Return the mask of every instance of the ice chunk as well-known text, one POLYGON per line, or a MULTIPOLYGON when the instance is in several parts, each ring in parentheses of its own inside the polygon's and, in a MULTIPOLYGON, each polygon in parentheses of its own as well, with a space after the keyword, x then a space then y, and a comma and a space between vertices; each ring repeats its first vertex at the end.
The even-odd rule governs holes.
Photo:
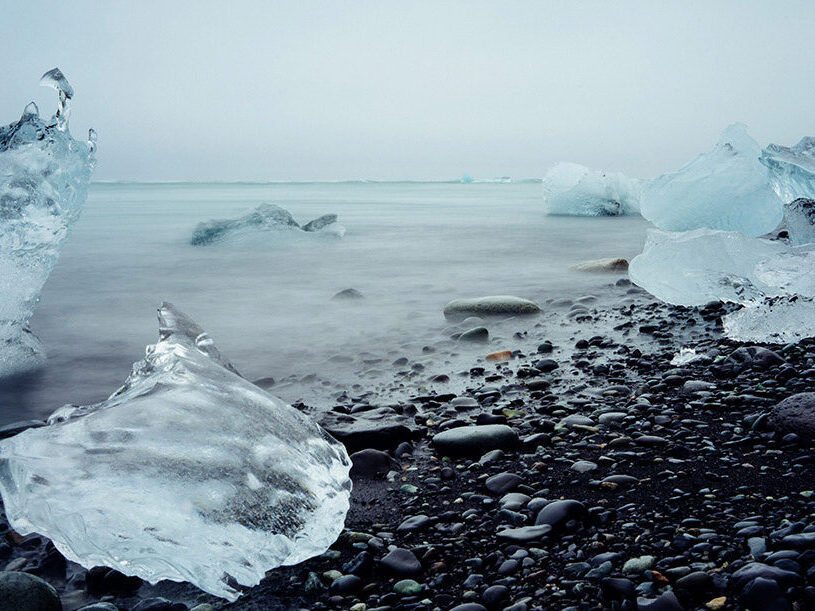
POLYGON ((67 128, 68 101, 73 95, 73 90, 59 70, 55 68, 43 77, 43 81, 56 87, 60 97, 59 110, 49 121, 41 119, 35 103, 27 105, 19 121, 0 128, 0 378, 23 372, 40 364, 42 357, 38 340, 27 328, 27 323, 37 305, 41 290, 57 260, 62 245, 86 198, 88 184, 93 165, 93 144, 73 140, 67 128))
POLYGON ((784 202, 789 202, 798 198, 815 198, 815 138, 805 137, 792 147, 786 147, 774 144, 768 145, 761 153, 760 161, 770 169, 773 187, 784 202))
POLYGON ((345 232, 345 228, 338 224, 336 214, 326 214, 303 225, 301 229, 306 232, 321 232, 327 234, 333 234, 342 237, 345 232))
POLYGON ((349 505, 351 463, 344 447, 306 416, 238 375, 202 329, 168 303, 159 309, 160 339, 134 367, 128 380, 107 401, 91 406, 67 406, 54 413, 45 425, 0 442, 0 489, 10 525, 21 534, 36 532, 49 537, 64 556, 86 567, 105 565, 152 582, 164 579, 190 582, 208 592, 232 600, 239 596, 236 584, 256 585, 270 568, 294 564, 325 551, 340 534, 349 505))
POLYGON ((754 237, 773 231, 780 223, 783 215, 782 202, 772 188, 769 170, 759 160, 761 148, 748 134, 744 125, 734 123, 723 132, 717 145, 710 151, 702 154, 675 173, 659 176, 644 187, 641 202, 641 215, 661 229, 671 231, 682 231, 705 228, 739 232, 754 237))
POLYGON ((41 78, 40 84, 46 86, 54 88, 58 93, 59 101, 57 110, 55 115, 56 125, 59 130, 64 131, 67 127, 70 110, 68 102, 74 95, 74 90, 58 67, 46 72, 41 78))
POLYGON ((785 205, 785 217, 790 243, 795 246, 799 246, 804 244, 815 243, 815 199, 798 198, 790 202, 785 205))
POLYGON ((760 302, 748 304, 741 309, 722 318, 725 333, 728 337, 737 341, 787 344, 799 341, 806 338, 815 337, 815 300, 811 297, 795 295, 787 295, 779 297, 768 298, 760 302))
POLYGON ((681 305, 702 305, 712 301, 728 301, 740 303, 761 298, 766 295, 778 295, 784 292, 766 276, 757 273, 758 265, 773 256, 786 252, 789 248, 781 242, 748 237, 740 233, 700 229, 684 232, 668 232, 652 229, 648 233, 643 252, 632 260, 629 267, 629 275, 632 281, 663 301, 681 305))
POLYGON ((698 353, 695 349, 691 348, 682 347, 678 353, 676 353, 670 362, 671 365, 680 366, 708 359, 707 355, 698 353))
POLYGON ((593 171, 581 165, 572 163, 558 163, 548 171, 542 182, 545 213, 550 215, 611 216, 635 214, 639 212, 641 190, 643 181, 631 178, 619 173, 593 171))
POLYGON ((779 252, 764 259, 757 264, 754 271, 754 276, 758 282, 765 286, 774 287, 770 294, 778 294, 815 296, 815 252, 815 245, 806 245, 798 248, 784 248, 779 252))
POLYGON ((200 223, 194 230, 191 240, 191 245, 204 245, 219 241, 231 235, 260 231, 271 231, 291 233, 309 232, 341 237, 345 232, 345 228, 337 223, 337 215, 324 215, 312 221, 301 227, 288 211, 277 205, 264 203, 248 214, 237 219, 219 220, 212 220, 200 223))

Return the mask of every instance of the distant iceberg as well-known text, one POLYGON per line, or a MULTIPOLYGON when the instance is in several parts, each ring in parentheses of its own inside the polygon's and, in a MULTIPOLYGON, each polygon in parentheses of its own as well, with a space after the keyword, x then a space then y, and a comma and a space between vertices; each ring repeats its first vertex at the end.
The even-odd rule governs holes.
POLYGON ((640 205, 640 198, 643 181, 628 177, 620 173, 595 171, 578 164, 570 163, 558 163, 548 171, 542 182, 544 206, 547 215, 600 216, 614 216, 638 214, 640 205))
POLYGON ((676 172, 656 177, 643 189, 640 214, 659 228, 668 231, 684 231, 702 228, 727 231, 736 231, 755 237, 774 231, 783 218, 782 203, 773 189, 768 168, 760 162, 761 148, 748 134, 745 125, 736 123, 730 126, 723 132, 717 144, 711 151, 704 153, 676 172))
POLYGON ((794 147, 786 147, 774 144, 770 144, 762 151, 760 159, 761 163, 768 167, 771 173, 772 183, 777 193, 786 204, 798 198, 815 198, 815 138, 805 136, 794 147))
POLYGON ((344 236, 345 228, 337 222, 337 214, 324 215, 307 223, 301 227, 287 210, 273 204, 264 203, 248 214, 237 219, 215 220, 200 223, 195 229, 190 241, 191 245, 205 245, 220 241, 230 236, 247 232, 268 231, 299 233, 310 233, 340 237, 344 236))
POLYGON ((341 533, 349 506, 351 463, 345 448, 308 417, 240 376, 197 324, 166 302, 159 310, 160 340, 136 363, 124 385, 101 404, 63 407, 49 418, 48 424, 0 441, 0 489, 8 521, 19 534, 39 533, 48 537, 65 557, 88 568, 103 565, 154 583, 160 580, 188 581, 211 594, 233 600, 239 596, 238 585, 255 586, 274 567, 295 564, 325 551, 341 533))
POLYGON ((69 103, 75 92, 60 70, 55 68, 42 77, 41 84, 57 89, 59 100, 57 111, 50 119, 44 120, 33 102, 28 105, 19 121, 0 128, 0 288, 0 378, 16 375, 39 366, 43 359, 40 343, 26 326, 38 303, 41 290, 57 260, 63 243, 84 204, 91 172, 94 164, 95 134, 91 129, 87 143, 73 139, 68 131, 69 103))
POLYGON ((508 176, 499 177, 495 178, 475 178, 468 174, 464 174, 459 182, 465 184, 480 183, 503 184, 507 184, 512 183, 512 178, 508 176))

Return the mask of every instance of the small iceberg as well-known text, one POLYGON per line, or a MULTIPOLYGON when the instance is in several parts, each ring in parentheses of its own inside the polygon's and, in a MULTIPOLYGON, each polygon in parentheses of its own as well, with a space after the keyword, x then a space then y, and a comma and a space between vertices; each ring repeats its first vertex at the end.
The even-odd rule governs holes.
POLYGON ((248 214, 237 219, 217 220, 212 220, 200 223, 194 230, 190 243, 194 245, 206 245, 223 240, 230 236, 247 232, 265 231, 270 232, 284 232, 292 234, 308 233, 341 237, 345 234, 345 228, 337 222, 337 214, 327 214, 300 226, 289 212, 281 207, 273 204, 264 203, 248 214))
POLYGON ((235 601, 239 594, 238 585, 253 586, 273 567, 295 564, 325 551, 341 533, 349 506, 351 462, 345 449, 313 420, 240 376, 198 325, 167 302, 159 310, 159 339, 136 364, 123 386, 102 403, 85 406, 66 405, 51 416, 46 426, 28 430, 0 442, 0 491, 10 525, 20 534, 39 533, 49 538, 65 557, 87 568, 103 565, 154 583, 163 579, 189 582, 214 595, 235 601))
POLYGON ((56 89, 58 93, 58 109, 50 119, 42 119, 33 101, 25 109, 19 121, 0 128, 0 287, 0 378, 16 375, 38 367, 44 361, 39 341, 30 331, 27 325, 39 301, 40 293, 54 266, 70 229, 78 218, 86 198, 89 180, 94 163, 95 135, 92 129, 86 142, 73 139, 68 129, 69 105, 74 92, 61 70, 54 68, 42 76, 41 84, 56 89))
POLYGON ((544 207, 547 215, 596 216, 614 216, 638 214, 643 181, 628 177, 620 173, 595 171, 575 163, 558 163, 549 170, 542 181, 544 207))
POLYGON ((730 126, 724 131, 715 147, 710 151, 700 155, 677 172, 660 176, 648 183, 642 192, 641 215, 659 228, 668 231, 686 231, 701 228, 739 232, 752 237, 763 235, 776 229, 783 217, 782 202, 773 190, 769 169, 759 161, 762 151, 758 144, 749 136, 745 125, 736 123, 730 126))

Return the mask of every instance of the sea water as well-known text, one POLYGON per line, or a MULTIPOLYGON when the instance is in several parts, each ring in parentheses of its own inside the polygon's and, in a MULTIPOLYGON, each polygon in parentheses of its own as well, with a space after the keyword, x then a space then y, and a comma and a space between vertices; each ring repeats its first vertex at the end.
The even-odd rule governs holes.
MULTIPOLYGON (((389 375, 390 363, 397 357, 420 358, 434 342, 443 342, 452 332, 441 311, 454 298, 506 294, 529 298, 543 305, 548 298, 573 297, 604 290, 614 277, 570 271, 570 266, 585 260, 608 257, 632 257, 642 249, 646 224, 640 217, 577 218, 544 215, 540 183, 343 183, 96 183, 91 186, 87 203, 43 292, 41 303, 30 325, 44 345, 48 360, 39 372, 0 387, 0 424, 45 416, 65 403, 88 403, 104 399, 126 379, 131 364, 156 337, 155 310, 165 300, 175 304, 209 332, 227 358, 249 379, 271 376, 288 382, 273 391, 289 402, 304 398, 323 409, 330 408, 337 390, 348 384, 350 393, 389 375), (285 237, 273 232, 202 246, 189 245, 193 229, 202 220, 239 217, 263 202, 277 203, 302 223, 326 213, 337 213, 347 232, 343 238, 310 235, 285 237), (334 293, 347 288, 357 288, 365 299, 352 301, 331 300, 334 293)), ((467 347, 474 355, 493 348, 467 347)))

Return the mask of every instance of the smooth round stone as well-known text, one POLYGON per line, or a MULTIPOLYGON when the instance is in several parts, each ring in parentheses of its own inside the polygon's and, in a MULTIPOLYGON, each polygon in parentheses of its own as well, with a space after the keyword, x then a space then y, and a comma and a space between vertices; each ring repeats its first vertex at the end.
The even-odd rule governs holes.
POLYGON ((503 530, 497 533, 497 537, 502 540, 517 543, 524 543, 537 540, 549 534, 552 530, 552 526, 547 524, 542 525, 521 527, 503 530))
POLYGON ((522 478, 515 474, 507 472, 503 472, 490 477, 486 480, 485 485, 489 491, 495 494, 502 494, 508 492, 522 482, 522 478))
POLYGON ((517 511, 523 508, 531 499, 531 497, 522 493, 508 493, 503 496, 500 501, 501 507, 508 510, 517 511))
POLYGON ((40 578, 26 573, 11 571, 2 571, 0 575, 0 609, 5 609, 19 611, 60 611, 62 607, 58 594, 52 586, 40 578))
POLYGON ((594 470, 598 468, 597 464, 593 462, 584 460, 579 460, 572 464, 570 468, 575 471, 579 473, 585 473, 594 470))
POLYGON ((353 593, 359 590, 363 584, 362 579, 355 575, 344 575, 333 581, 330 586, 329 591, 334 594, 340 594, 344 595, 353 593))
POLYGON ((421 593, 423 589, 423 586, 417 582, 411 579, 404 579, 395 583, 393 587, 394 592, 403 595, 413 595, 421 593))
POLYGON ((401 576, 418 575, 422 570, 422 566, 420 562, 412 552, 401 548, 397 548, 383 557, 380 562, 383 569, 393 574, 401 576))
POLYGON ((529 300, 512 296, 489 296, 478 298, 453 300, 444 307, 444 314, 447 319, 461 319, 472 315, 484 317, 493 316, 536 315, 540 313, 540 306, 529 300))
POLYGON ((623 420, 627 415, 625 412, 604 412, 598 416, 598 423, 605 425, 623 420))
POLYGON ((594 422, 591 418, 578 414, 572 414, 561 419, 557 424, 557 428, 561 429, 566 428, 570 428, 577 425, 584 426, 593 426, 594 422))
POLYGON ((488 425, 482 425, 459 427, 441 432, 433 436, 432 442, 436 450, 442 455, 457 456, 481 456, 487 452, 498 449, 511 449, 517 447, 519 443, 518 435, 510 426, 499 424, 492 424, 488 425))
POLYGON ((767 422, 770 428, 782 433, 795 433, 801 438, 808 440, 815 440, 815 391, 796 394, 786 398, 772 408, 767 422))
POLYGON ((567 499, 554 501, 546 505, 537 513, 535 525, 548 525, 555 529, 564 525, 571 520, 580 520, 586 515, 586 509, 584 504, 576 500, 567 499))
POLYGON ((397 532, 408 532, 418 530, 427 527, 432 523, 432 519, 426 515, 421 514, 419 515, 409 517, 402 521, 397 528, 397 532))
POLYGON ((474 409, 479 407, 479 403, 474 399, 470 397, 456 397, 448 403, 458 411, 465 411, 470 409, 474 409))
POLYGON ((477 343, 487 343, 489 340, 489 332, 487 328, 483 327, 476 327, 463 332, 459 337, 459 341, 477 343))
POLYGON ((622 569, 624 574, 639 573, 648 570, 652 567, 655 561, 655 556, 646 555, 640 557, 627 560, 624 564, 622 569))

